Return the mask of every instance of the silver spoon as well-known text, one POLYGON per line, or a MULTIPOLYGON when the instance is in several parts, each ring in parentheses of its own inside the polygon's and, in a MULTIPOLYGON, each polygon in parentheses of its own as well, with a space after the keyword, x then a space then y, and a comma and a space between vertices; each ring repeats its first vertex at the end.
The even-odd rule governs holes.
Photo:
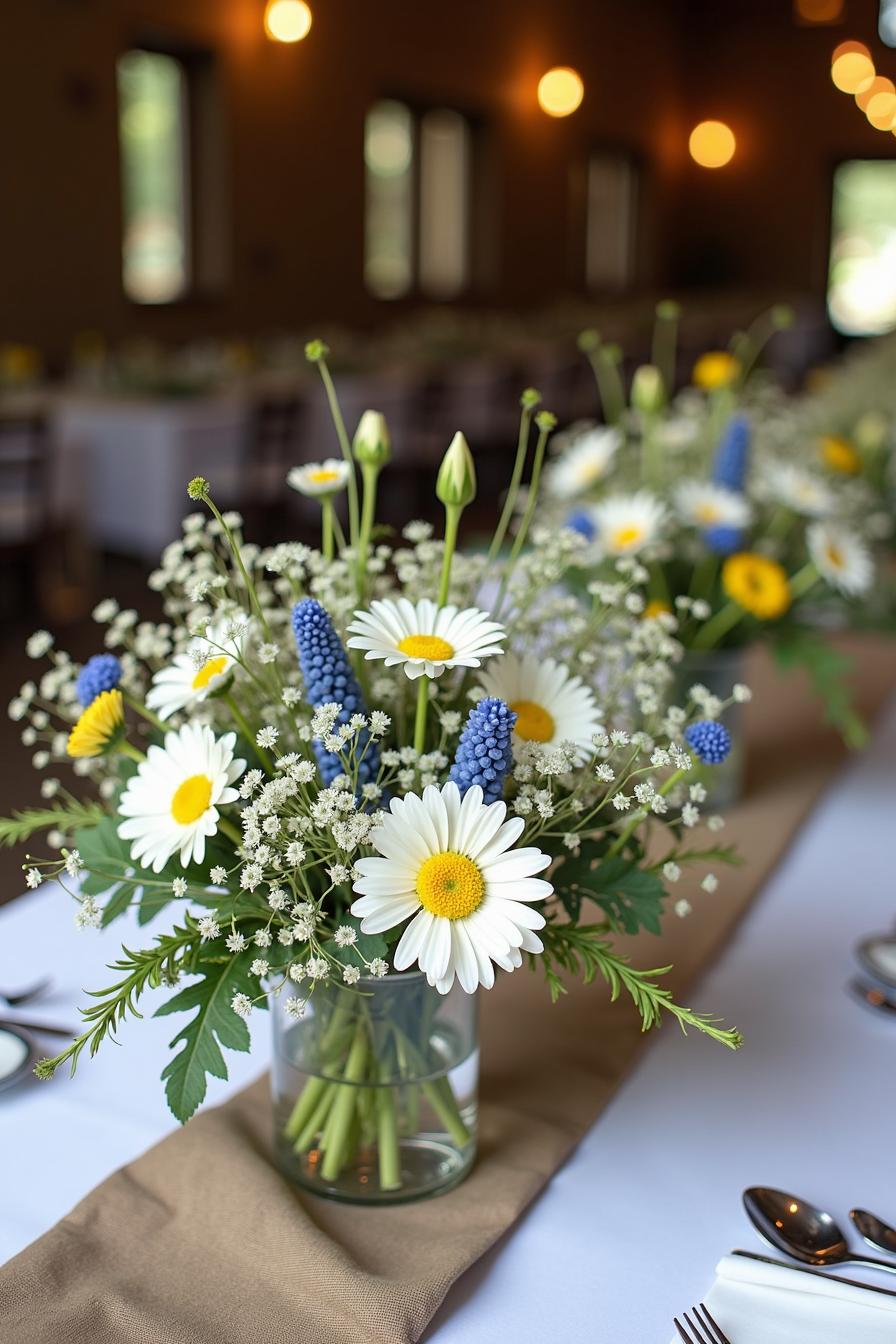
POLYGON ((12 1007, 28 1003, 40 997, 50 986, 52 982, 49 978, 44 978, 25 989, 15 992, 0 990, 0 998, 7 1004, 12 1007))
POLYGON ((857 1230, 866 1242, 878 1249, 896 1255, 896 1230, 885 1222, 869 1211, 861 1209, 851 1209, 850 1217, 857 1230))
POLYGON ((762 1237, 776 1249, 805 1264, 823 1266, 851 1263, 872 1266, 896 1273, 896 1263, 856 1254, 851 1251, 841 1230, 831 1215, 788 1193, 765 1187, 752 1187, 744 1192, 743 1201, 748 1217, 762 1237))

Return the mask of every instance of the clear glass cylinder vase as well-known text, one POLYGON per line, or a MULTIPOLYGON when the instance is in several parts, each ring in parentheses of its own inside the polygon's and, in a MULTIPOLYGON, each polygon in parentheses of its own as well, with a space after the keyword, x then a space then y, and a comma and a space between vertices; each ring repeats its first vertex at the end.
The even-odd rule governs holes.
MULTIPOLYGON (((707 795, 703 810, 724 811, 736 804, 743 795, 746 762, 742 705, 734 702, 721 714, 721 720, 731 733, 732 749, 722 764, 698 766, 693 776, 706 787, 707 795)), ((679 666, 673 698, 676 704, 685 705, 692 685, 700 684, 720 700, 729 699, 734 685, 744 681, 745 650, 737 648, 686 652, 679 666)))
POLYGON ((283 1173, 302 1187, 322 1196, 349 1202, 379 1204, 403 1202, 440 1193, 458 1183, 471 1167, 475 1155, 478 1072, 478 999, 457 985, 446 995, 439 994, 419 971, 377 978, 364 977, 352 988, 324 982, 313 989, 303 1018, 296 1020, 285 1011, 286 994, 271 997, 274 1040, 272 1077, 277 1155, 283 1173))

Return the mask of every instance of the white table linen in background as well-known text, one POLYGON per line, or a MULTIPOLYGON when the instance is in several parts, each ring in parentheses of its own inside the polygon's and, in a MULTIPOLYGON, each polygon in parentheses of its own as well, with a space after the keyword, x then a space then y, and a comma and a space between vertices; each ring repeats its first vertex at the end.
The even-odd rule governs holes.
MULTIPOLYGON (((853 1003, 843 991, 853 968, 851 948, 860 935, 892 926, 896 912, 891 837, 896 804, 896 711, 877 732, 871 750, 847 769, 819 807, 716 965, 702 979, 691 1005, 721 1013, 745 1032, 746 1044, 737 1056, 696 1035, 683 1038, 671 1025, 664 1028, 579 1147, 517 1226, 455 1285, 424 1339, 435 1344, 494 1344, 495 1337, 540 1344, 666 1344, 673 1316, 706 1298, 719 1257, 737 1246, 764 1251, 740 1207, 745 1186, 762 1183, 790 1190, 823 1205, 845 1222, 849 1207, 859 1203, 896 1222, 892 1119, 896 1111, 896 1027, 853 1003)), ((107 1044, 94 1061, 85 1058, 77 1074, 0 1095, 0 1258, 8 1257, 50 1226, 103 1177, 174 1127, 157 1080, 178 1021, 148 1018, 123 1027, 121 1050, 107 1044)), ((133 926, 120 922, 101 934, 75 934, 67 898, 57 890, 38 891, 0 912, 0 986, 13 987, 52 968, 58 991, 39 1011, 72 1024, 79 989, 111 982, 103 963, 113 958, 123 934, 134 942, 133 926)), ((251 1057, 228 1054, 231 1083, 210 1082, 209 1101, 219 1101, 263 1068, 268 1058, 267 1016, 257 1012, 250 1023, 257 1052, 251 1057)), ((848 1274, 891 1285, 892 1279, 853 1267, 848 1274)))
MULTIPOLYGON (((845 1284, 774 1265, 768 1265, 728 1255, 716 1267, 716 1279, 704 1302, 721 1330, 730 1338, 733 1344, 892 1344, 896 1336, 896 1296, 888 1297, 845 1284)), ((670 1344, 682 1344, 677 1332, 670 1344)))

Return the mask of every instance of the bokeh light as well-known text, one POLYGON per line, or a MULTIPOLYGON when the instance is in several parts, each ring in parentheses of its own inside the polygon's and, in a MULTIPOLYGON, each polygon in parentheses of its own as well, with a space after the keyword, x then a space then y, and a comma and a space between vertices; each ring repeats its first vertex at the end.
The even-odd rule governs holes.
POLYGON ((843 15, 844 5, 844 0, 795 0, 794 9, 797 17, 807 24, 824 24, 837 22, 843 15))
POLYGON ((855 94, 855 101, 862 111, 867 113, 871 101, 876 95, 892 93, 896 88, 891 80, 882 76, 875 76, 871 81, 855 94))
POLYGON ((867 102, 865 109, 866 116, 870 124, 876 129, 884 131, 892 130, 896 119, 896 88, 889 89, 880 89, 874 92, 867 102))
POLYGON ((720 168, 730 162, 734 155, 736 146, 735 136, 729 127, 721 121, 708 120, 700 123, 693 128, 689 138, 689 151, 694 161, 702 167, 714 169, 720 168))
POLYGON ((546 114, 553 117, 564 117, 573 113, 581 105, 584 95, 584 84, 578 72, 568 67, 555 67, 545 73, 539 80, 537 94, 539 105, 546 114))
POLYGON ((268 0, 264 16, 264 23, 266 34, 271 40, 283 43, 293 43, 303 40, 310 30, 312 23, 312 15, 309 5, 303 0, 268 0))
POLYGON ((832 56, 831 77, 835 86, 843 92, 856 94, 868 86, 875 77, 875 68, 868 48, 857 42, 845 42, 836 48, 832 56))

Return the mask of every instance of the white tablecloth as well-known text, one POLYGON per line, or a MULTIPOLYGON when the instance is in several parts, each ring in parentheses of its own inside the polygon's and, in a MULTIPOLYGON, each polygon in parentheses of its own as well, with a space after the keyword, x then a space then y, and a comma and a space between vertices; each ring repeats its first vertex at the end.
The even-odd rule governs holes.
MULTIPOLYGON (((749 1184, 779 1185, 819 1202, 844 1219, 852 1204, 863 1204, 896 1222, 892 1135, 896 1101, 896 1027, 848 1000, 843 988, 853 969, 851 947, 862 934, 891 927, 896 912, 890 855, 895 799, 896 716, 893 712, 877 734, 871 750, 846 771, 814 814, 725 953, 694 994, 694 1007, 721 1012, 744 1031, 747 1042, 738 1056, 667 1026, 655 1039, 635 1073, 518 1226, 456 1285, 425 1338, 438 1344, 492 1344, 497 1335, 528 1343, 665 1344, 673 1315, 703 1298, 720 1255, 735 1247, 762 1249, 740 1209, 740 1191, 749 1184)), ((11 1255, 47 1228, 103 1177, 173 1127, 157 1080, 173 1021, 146 1019, 121 1030, 122 1050, 110 1045, 76 1074, 0 1095, 0 1260, 11 1255)), ((104 966, 121 939, 123 924, 101 934, 75 934, 64 894, 48 888, 0 911, 0 986, 9 987, 53 967, 58 991, 40 1009, 48 1020, 73 1022, 79 987, 109 983, 104 966)), ((233 1079, 210 1086, 210 1101, 219 1101, 263 1068, 267 1055, 266 1016, 254 1015, 255 1055, 231 1057, 233 1079)))

